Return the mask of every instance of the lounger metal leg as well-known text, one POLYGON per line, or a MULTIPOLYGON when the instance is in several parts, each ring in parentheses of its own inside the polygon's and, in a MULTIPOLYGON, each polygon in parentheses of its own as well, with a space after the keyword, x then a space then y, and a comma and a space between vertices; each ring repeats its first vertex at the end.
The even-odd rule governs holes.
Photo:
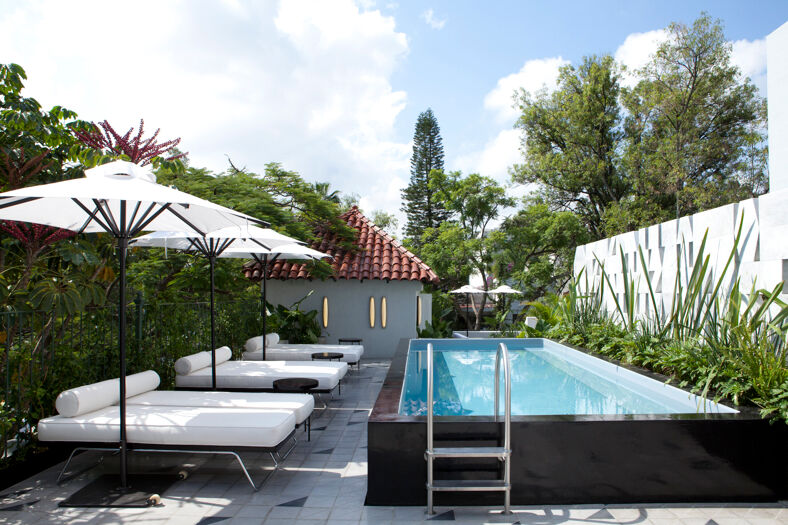
MULTIPOLYGON (((91 450, 119 452, 119 448, 103 448, 81 447, 77 447, 72 451, 60 472, 55 483, 60 484, 67 469, 77 452, 87 451, 91 450)), ((103 462, 104 457, 103 455, 95 464, 80 471, 73 475, 68 477, 67 480, 69 480, 76 476, 85 472, 99 465, 103 462)))
POLYGON ((252 487, 254 491, 258 491, 279 467, 279 463, 272 452, 269 452, 274 464, 274 469, 271 471, 261 480, 259 484, 255 484, 243 461, 237 452, 217 450, 216 451, 164 449, 133 449, 137 452, 152 453, 171 453, 194 454, 228 455, 234 457, 239 464, 246 478, 252 487))
MULTIPOLYGON (((325 410, 328 406, 326 401, 322 398, 322 394, 318 393, 315 393, 314 395, 316 399, 320 401, 321 402, 323 406, 318 408, 321 410, 325 410)), ((322 414, 321 412, 321 416, 322 418, 322 414)))
POLYGON ((291 438, 293 443, 292 445, 287 451, 284 455, 280 454, 278 450, 276 453, 275 452, 277 458, 278 457, 280 461, 283 461, 287 459, 287 458, 292 452, 297 444, 297 438, 295 437, 295 433, 294 433, 291 438))

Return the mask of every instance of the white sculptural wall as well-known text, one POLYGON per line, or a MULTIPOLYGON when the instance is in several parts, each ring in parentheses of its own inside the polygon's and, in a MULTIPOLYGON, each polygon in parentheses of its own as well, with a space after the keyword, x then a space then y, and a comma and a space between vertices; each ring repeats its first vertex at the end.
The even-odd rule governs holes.
MULTIPOLYGON (((653 309, 645 276, 647 271, 654 291, 657 307, 664 312, 670 312, 678 272, 681 286, 686 286, 686 281, 698 261, 699 250, 706 234, 705 256, 709 257, 710 270, 715 279, 720 277, 733 248, 737 231, 740 225, 742 230, 735 256, 725 277, 725 292, 737 277, 741 277, 741 291, 748 292, 753 283, 759 288, 771 288, 788 278, 788 189, 759 197, 637 230, 577 247, 574 261, 574 273, 577 277, 585 267, 584 275, 578 280, 582 290, 588 280, 588 288, 602 284, 602 263, 611 286, 623 306, 625 279, 623 268, 626 263, 629 276, 636 284, 636 309, 640 317, 652 317, 653 309), (642 252, 646 267, 642 264, 638 246, 642 252)), ((611 313, 616 309, 608 284, 604 282, 606 306, 611 313)))

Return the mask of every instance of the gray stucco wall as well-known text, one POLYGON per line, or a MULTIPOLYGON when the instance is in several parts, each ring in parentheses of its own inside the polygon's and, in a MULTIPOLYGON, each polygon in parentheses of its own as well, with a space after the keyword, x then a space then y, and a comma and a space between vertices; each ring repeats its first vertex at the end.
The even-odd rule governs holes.
MULTIPOLYGON (((322 298, 328 296, 329 312, 328 327, 323 330, 327 343, 337 344, 338 338, 362 338, 365 352, 363 359, 388 358, 393 356, 401 338, 417 338, 416 315, 416 298, 422 290, 422 283, 414 281, 346 280, 311 281, 301 279, 283 281, 267 280, 267 298, 270 303, 288 306, 305 296, 311 289, 315 292, 300 305, 303 311, 318 310, 320 320, 322 313, 322 298), (381 300, 384 296, 387 302, 387 327, 381 328, 381 300), (375 298, 375 326, 370 328, 369 310, 370 296, 375 298)), ((422 293, 422 324, 431 318, 431 295, 422 293)))

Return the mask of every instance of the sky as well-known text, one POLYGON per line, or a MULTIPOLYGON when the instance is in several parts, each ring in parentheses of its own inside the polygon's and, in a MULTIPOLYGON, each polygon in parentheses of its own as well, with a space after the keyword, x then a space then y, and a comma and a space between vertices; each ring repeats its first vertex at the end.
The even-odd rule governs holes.
MULTIPOLYGON (((689 24, 703 11, 722 21, 737 65, 766 94, 766 36, 788 20, 787 0, 732 1, 616 0, 579 1, 353 0, 266 1, 220 0, 98 1, 0 0, 0 63, 18 63, 28 72, 25 95, 36 98, 45 108, 62 105, 91 121, 107 120, 122 132, 144 120, 148 131, 160 128, 162 140, 179 137, 192 165, 222 172, 232 163, 260 174, 268 162, 278 162, 312 182, 330 182, 332 189, 359 196, 363 211, 381 210, 398 215, 402 227, 400 191, 408 184, 414 126, 419 113, 431 107, 441 127, 447 169, 482 173, 509 185, 508 169, 522 158, 511 93, 522 87, 530 91, 554 88, 559 66, 608 52, 632 69, 643 65, 660 41, 671 21, 689 24)), ((523 188, 511 187, 512 195, 522 195, 523 188)))

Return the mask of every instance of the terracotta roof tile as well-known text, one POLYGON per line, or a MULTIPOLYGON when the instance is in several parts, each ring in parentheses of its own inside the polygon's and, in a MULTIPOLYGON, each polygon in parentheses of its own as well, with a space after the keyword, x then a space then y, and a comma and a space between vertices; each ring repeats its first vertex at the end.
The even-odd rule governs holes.
MULTIPOLYGON (((318 238, 313 242, 311 247, 334 257, 332 267, 335 279, 407 280, 438 283, 440 278, 429 267, 361 213, 357 207, 354 206, 340 217, 351 227, 359 231, 355 242, 356 250, 352 251, 339 247, 333 234, 324 232, 318 232, 318 238)), ((283 261, 275 261, 270 268, 269 279, 312 279, 306 264, 283 261)), ((245 277, 258 282, 261 277, 261 269, 259 264, 252 264, 244 267, 245 277)))

